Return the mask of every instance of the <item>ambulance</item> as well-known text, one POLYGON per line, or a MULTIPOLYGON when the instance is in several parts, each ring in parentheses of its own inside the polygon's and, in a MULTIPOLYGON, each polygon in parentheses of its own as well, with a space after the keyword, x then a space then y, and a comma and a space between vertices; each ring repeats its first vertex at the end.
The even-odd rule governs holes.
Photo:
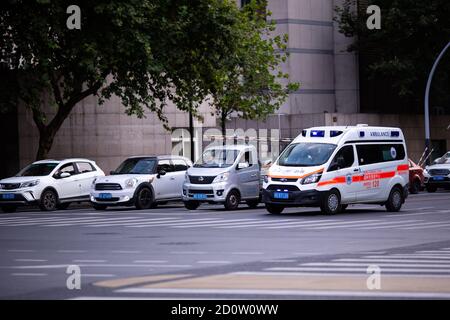
POLYGON ((319 206, 324 214, 335 214, 345 210, 349 204, 378 204, 386 207, 387 211, 394 212, 399 211, 408 195, 409 173, 408 157, 403 132, 398 128, 369 126, 365 124, 352 126, 314 127, 305 130, 286 147, 264 177, 263 190, 263 200, 269 213, 279 214, 287 207, 310 206, 319 206))

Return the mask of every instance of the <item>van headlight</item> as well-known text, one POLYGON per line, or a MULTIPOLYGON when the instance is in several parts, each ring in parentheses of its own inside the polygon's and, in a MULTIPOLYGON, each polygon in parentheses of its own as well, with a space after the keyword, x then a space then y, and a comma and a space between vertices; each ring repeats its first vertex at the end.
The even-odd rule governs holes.
POLYGON ((301 180, 301 184, 308 184, 315 183, 319 181, 321 177, 321 173, 314 173, 316 174, 312 174, 306 177, 301 180))
POLYGON ((23 188, 28 187, 32 187, 38 185, 40 181, 38 180, 32 180, 34 181, 29 181, 21 183, 20 187, 23 188))
POLYGON ((229 172, 225 172, 225 173, 220 174, 214 178, 213 183, 216 183, 223 182, 227 181, 229 176, 229 172))
POLYGON ((132 188, 137 184, 138 180, 135 178, 130 178, 125 181, 125 187, 128 188, 132 188))

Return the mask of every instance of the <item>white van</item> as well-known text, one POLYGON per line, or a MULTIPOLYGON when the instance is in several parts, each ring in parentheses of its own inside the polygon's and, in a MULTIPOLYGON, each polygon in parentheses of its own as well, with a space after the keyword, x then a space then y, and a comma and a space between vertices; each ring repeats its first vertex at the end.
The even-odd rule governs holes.
POLYGON ((269 213, 280 214, 285 207, 300 206, 320 206, 323 213, 334 214, 344 210, 348 204, 359 203, 370 203, 385 205, 388 211, 399 211, 408 195, 409 172, 408 159, 403 133, 400 128, 380 127, 372 127, 365 125, 340 127, 317 127, 303 130, 301 134, 286 148, 271 167, 264 178, 263 189, 263 200, 269 213))

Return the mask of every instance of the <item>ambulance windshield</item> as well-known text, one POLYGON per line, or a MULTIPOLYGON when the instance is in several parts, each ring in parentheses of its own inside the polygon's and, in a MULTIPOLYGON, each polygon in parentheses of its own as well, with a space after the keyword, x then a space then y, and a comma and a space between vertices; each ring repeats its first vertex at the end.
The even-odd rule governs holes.
POLYGON ((283 166, 298 166, 302 167, 307 166, 316 166, 321 165, 328 161, 328 160, 335 149, 336 145, 332 144, 318 143, 296 143, 288 146, 283 152, 280 157, 278 161, 278 165, 283 166))

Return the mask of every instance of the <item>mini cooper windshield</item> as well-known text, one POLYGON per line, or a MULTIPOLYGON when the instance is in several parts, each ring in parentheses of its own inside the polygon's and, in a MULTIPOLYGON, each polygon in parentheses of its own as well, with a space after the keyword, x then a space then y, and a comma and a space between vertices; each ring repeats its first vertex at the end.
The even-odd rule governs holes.
POLYGON ((213 168, 219 168, 230 167, 234 163, 236 159, 239 154, 239 150, 227 149, 209 149, 204 152, 199 160, 195 163, 194 167, 213 168))
POLYGON ((283 166, 297 166, 301 167, 308 166, 316 166, 321 165, 328 161, 328 160, 335 149, 336 145, 332 144, 318 143, 298 143, 290 145, 286 148, 280 157, 278 161, 278 165, 283 166))
POLYGON ((113 174, 150 174, 154 173, 154 169, 156 164, 156 160, 152 158, 131 158, 124 161, 113 174))
POLYGON ((49 175, 58 164, 59 163, 36 163, 30 165, 26 167, 17 174, 16 176, 45 176, 49 175))

